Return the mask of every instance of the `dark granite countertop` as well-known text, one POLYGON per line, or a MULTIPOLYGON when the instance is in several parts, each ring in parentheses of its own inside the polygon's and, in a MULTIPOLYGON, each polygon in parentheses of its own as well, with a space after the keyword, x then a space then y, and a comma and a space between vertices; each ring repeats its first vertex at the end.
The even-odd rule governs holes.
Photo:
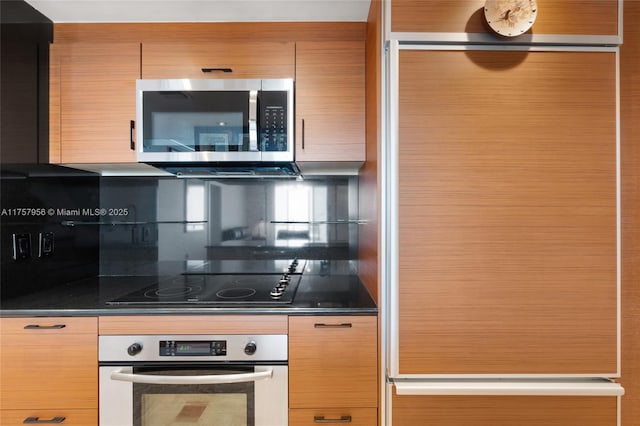
POLYGON ((305 315, 372 315, 377 313, 377 308, 369 293, 357 276, 344 268, 333 269, 329 272, 311 268, 303 274, 293 303, 283 306, 252 306, 239 304, 229 307, 213 307, 204 305, 192 306, 183 305, 177 306, 164 305, 142 306, 112 306, 105 303, 131 292, 152 285, 159 278, 156 276, 103 276, 86 279, 65 284, 1 301, 0 306, 0 316, 75 316, 120 315, 213 314, 282 314, 305 315))

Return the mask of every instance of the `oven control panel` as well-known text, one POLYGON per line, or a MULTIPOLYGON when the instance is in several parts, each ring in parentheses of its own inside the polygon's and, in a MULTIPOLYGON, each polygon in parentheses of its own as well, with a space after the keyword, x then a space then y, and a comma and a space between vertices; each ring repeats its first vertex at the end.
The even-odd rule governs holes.
POLYGON ((227 356, 227 340, 198 341, 194 340, 164 340, 159 342, 159 352, 160 356, 227 356))
POLYGON ((288 357, 288 340, 287 335, 239 335, 227 334, 215 335, 184 334, 180 335, 99 335, 98 355, 100 363, 131 361, 138 362, 152 362, 156 361, 171 362, 185 361, 248 362, 266 361, 273 362, 286 362, 288 357))

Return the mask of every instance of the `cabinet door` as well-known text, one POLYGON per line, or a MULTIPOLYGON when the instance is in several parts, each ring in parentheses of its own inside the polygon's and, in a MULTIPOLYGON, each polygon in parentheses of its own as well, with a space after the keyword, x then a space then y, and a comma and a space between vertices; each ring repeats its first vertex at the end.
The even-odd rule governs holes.
MULTIPOLYGON (((60 163, 135 162, 135 151, 131 148, 132 122, 136 117, 135 104, 135 93, 136 79, 140 78, 140 45, 136 43, 75 43, 61 46, 53 50, 60 58, 52 58, 52 64, 59 65, 59 70, 52 70, 52 76, 59 76, 58 88, 52 87, 51 117, 57 119, 55 112, 59 111, 59 124, 52 123, 51 150, 59 149, 59 159, 60 163), (59 135, 53 134, 59 128, 59 135)), ((51 152, 52 159, 58 159, 56 152, 51 152)))
POLYGON ((400 396, 394 395, 391 411, 394 426, 488 426, 613 426, 617 424, 617 397, 577 397, 537 396, 400 396))
POLYGON ((289 408, 373 407, 377 407, 377 318, 373 316, 295 316, 289 318, 289 408))
POLYGON ((293 78, 295 71, 295 58, 294 43, 214 43, 197 43, 144 43, 142 47, 142 76, 146 79, 169 79, 236 78, 293 78), (202 70, 211 70, 206 73, 202 70))
MULTIPOLYGON (((2 360, 0 367, 0 401, 3 409, 22 410, 50 410, 53 417, 62 415, 55 410, 80 409, 97 409, 98 405, 97 318, 37 318, 0 318, 2 333, 0 345, 2 360)), ((42 413, 39 417, 47 417, 49 413, 42 413)))
POLYGON ((400 374, 554 374, 615 375, 617 371, 617 295, 616 58, 616 53, 483 51, 468 52, 400 51, 399 85, 398 212, 398 366, 400 374))
POLYGON ((365 161, 365 42, 354 41, 352 42, 300 42, 296 44, 296 161, 365 161))

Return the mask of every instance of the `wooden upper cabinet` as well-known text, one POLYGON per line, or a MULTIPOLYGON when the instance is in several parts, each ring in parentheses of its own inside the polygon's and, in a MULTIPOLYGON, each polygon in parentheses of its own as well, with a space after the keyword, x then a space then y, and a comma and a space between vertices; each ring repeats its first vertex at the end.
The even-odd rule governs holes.
MULTIPOLYGON (((485 23, 483 7, 486 0, 467 0, 445 1, 421 0, 391 0, 391 32, 431 32, 454 33, 483 33, 492 32, 485 23)), ((538 16, 531 33, 536 34, 577 35, 618 35, 618 0, 537 0, 538 16)))
POLYGON ((295 73, 295 44, 291 42, 241 42, 206 42, 180 42, 156 43, 151 42, 142 44, 142 79, 169 79, 236 78, 244 79, 249 78, 293 78, 295 73), (211 72, 203 72, 203 69, 211 69, 211 72), (227 72, 222 70, 232 70, 227 72))
POLYGON ((616 53, 610 52, 422 51, 400 51, 399 84, 398 247, 399 261, 399 369, 401 374, 617 374, 617 360, 617 178, 616 53))
POLYGON ((73 43, 62 45, 53 45, 52 58, 50 113, 51 122, 50 139, 50 162, 69 163, 86 163, 135 162, 135 151, 131 149, 131 121, 136 119, 135 104, 135 91, 136 79, 140 78, 140 43, 73 43))
POLYGON ((296 161, 348 161, 359 162, 365 160, 365 46, 364 41, 334 42, 296 42, 296 161))

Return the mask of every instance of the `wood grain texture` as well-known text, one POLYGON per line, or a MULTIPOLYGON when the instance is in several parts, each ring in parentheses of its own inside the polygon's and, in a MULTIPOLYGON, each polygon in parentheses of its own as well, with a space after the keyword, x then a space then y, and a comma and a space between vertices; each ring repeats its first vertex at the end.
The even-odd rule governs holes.
POLYGON ((105 43, 128 42, 144 43, 151 42, 249 42, 322 41, 338 41, 357 40, 364 41, 366 37, 366 22, 288 22, 284 23, 268 22, 243 23, 58 23, 54 24, 54 43, 92 42, 105 43))
POLYGON ((345 42, 296 42, 296 161, 365 161, 365 43, 360 41, 349 41, 345 42))
POLYGON ((475 397, 435 396, 401 396, 393 395, 393 426, 400 426, 531 426, 616 426, 617 410, 617 399, 613 397, 551 397, 531 396, 491 397, 479 396, 475 397))
POLYGON ((622 226, 622 373, 620 381, 625 389, 625 394, 622 398, 622 426, 640 425, 640 73, 640 26, 634 23, 640 22, 640 1, 625 1, 624 6, 624 43, 620 49, 621 81, 621 115, 622 123, 621 132, 622 226))
POLYGON ((64 417, 63 426, 98 426, 98 410, 71 410, 67 409, 47 410, 6 410, 2 409, 0 412, 0 424, 4 426, 24 426, 24 421, 30 417, 35 417, 42 421, 54 419, 56 417, 64 417))
MULTIPOLYGON (((391 32, 433 32, 456 33, 482 33, 491 32, 484 19, 484 0, 435 1, 432 0, 391 0, 391 32)), ((537 0, 538 8, 538 17, 531 32, 535 34, 580 35, 618 35, 618 0, 537 0)))
POLYGON ((142 44, 142 78, 149 79, 166 79, 187 78, 192 79, 215 78, 295 78, 295 44, 291 42, 283 43, 241 42, 195 43, 179 43, 175 42, 159 43, 150 42, 142 44), (201 68, 230 68, 234 71, 230 73, 203 73, 201 68))
POLYGON ((377 408, 345 408, 341 409, 321 408, 317 409, 293 409, 289 411, 289 424, 293 426, 316 426, 320 423, 313 418, 320 417, 326 420, 335 420, 332 422, 326 422, 330 424, 342 424, 346 423, 351 426, 375 426, 377 423, 377 408), (351 420, 347 422, 339 421, 345 417, 351 420))
POLYGON ((345 408, 349 407, 372 408, 377 407, 377 316, 291 316, 289 320, 289 408, 345 408), (314 324, 351 324, 350 328, 338 327, 316 328, 314 324))
POLYGON ((50 55, 49 64, 49 154, 48 163, 61 163, 61 136, 60 132, 61 128, 60 85, 60 76, 61 46, 56 44, 51 44, 49 50, 50 55))
POLYGON ((97 318, 0 318, 0 324, 2 331, 0 346, 3 361, 0 365, 0 405, 2 409, 21 410, 48 410, 97 409, 98 403, 97 318), (23 329, 28 324, 37 324, 41 326, 66 325, 61 329, 23 329))
POLYGON ((615 53, 544 53, 494 52, 401 51, 400 60, 399 188, 400 373, 415 374, 615 374, 617 370, 616 331, 617 298, 616 287, 616 62, 615 53))
POLYGON ((382 122, 381 113, 381 69, 383 61, 382 56, 382 30, 381 1, 375 0, 371 2, 368 24, 368 32, 366 48, 366 148, 365 152, 366 162, 360 170, 358 184, 359 196, 358 201, 359 219, 367 222, 359 227, 358 260, 358 269, 360 278, 376 302, 380 301, 379 264, 379 218, 381 210, 380 205, 378 148, 382 143, 380 131, 382 122))
POLYGON ((268 334, 286 334, 288 329, 287 316, 283 315, 262 315, 258 316, 246 315, 217 315, 199 316, 103 316, 99 318, 99 335, 110 335, 165 334, 268 334))
POLYGON ((60 163, 88 163, 135 162, 135 151, 130 149, 130 121, 136 119, 135 104, 135 82, 140 76, 140 45, 136 43, 79 43, 66 45, 61 50, 60 77, 60 130, 61 148, 60 163))

